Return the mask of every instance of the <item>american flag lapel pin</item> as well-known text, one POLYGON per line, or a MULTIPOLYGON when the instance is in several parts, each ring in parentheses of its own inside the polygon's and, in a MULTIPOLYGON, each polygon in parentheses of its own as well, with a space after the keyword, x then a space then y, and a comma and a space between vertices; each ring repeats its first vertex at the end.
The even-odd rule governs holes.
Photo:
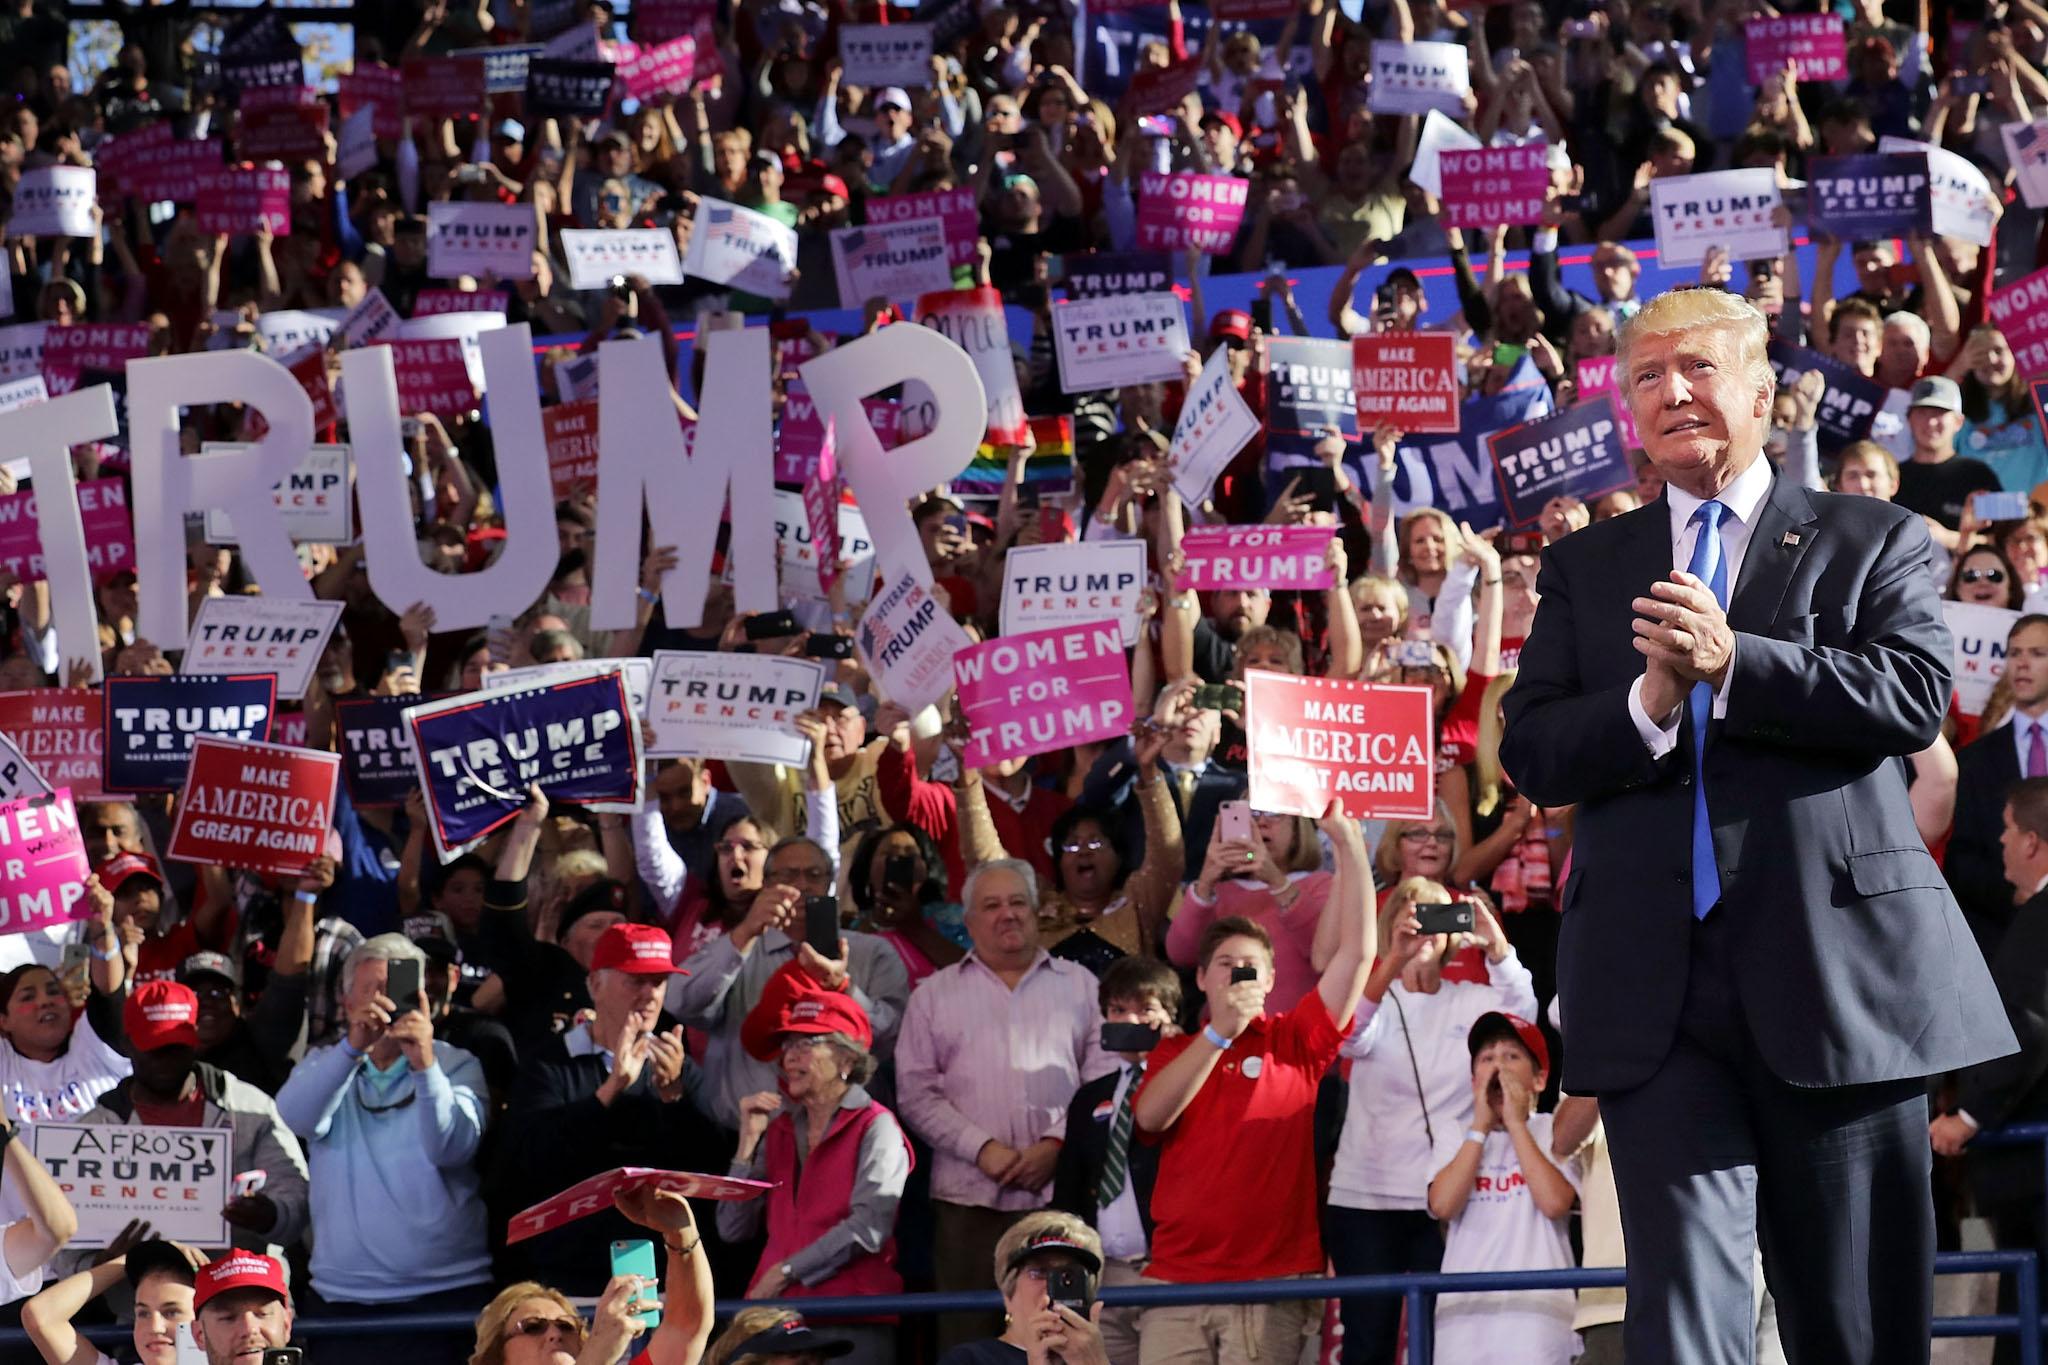
POLYGON ((1781 544, 1785 546, 1797 546, 1801 541, 1801 537, 1797 532, 1787 531, 1783 535, 1781 544))

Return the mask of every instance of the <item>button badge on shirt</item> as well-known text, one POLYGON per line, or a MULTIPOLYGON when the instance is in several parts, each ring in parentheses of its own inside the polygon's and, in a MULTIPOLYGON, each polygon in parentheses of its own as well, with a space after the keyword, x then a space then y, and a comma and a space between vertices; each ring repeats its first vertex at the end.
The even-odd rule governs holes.
POLYGON ((1244 1059, 1242 1066, 1243 1075, 1249 1079, 1255 1079, 1262 1073, 1262 1058, 1258 1056, 1251 1056, 1244 1059))

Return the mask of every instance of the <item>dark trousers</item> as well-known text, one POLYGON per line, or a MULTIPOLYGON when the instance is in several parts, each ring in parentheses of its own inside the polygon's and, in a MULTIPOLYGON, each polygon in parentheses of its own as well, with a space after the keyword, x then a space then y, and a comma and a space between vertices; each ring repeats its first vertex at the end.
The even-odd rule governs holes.
POLYGON ((1627 1246, 1628 1300, 1625 1347, 1629 1365, 1749 1365, 1754 1347, 1753 1248, 1761 1246, 1767 1283, 1777 1301, 1781 1338, 1791 1365, 1926 1365, 1930 1357, 1933 1239, 1926 1094, 1920 1079, 1833 1088, 1796 1088, 1772 1074, 1749 1035, 1728 964, 1725 906, 1695 926, 1689 976, 1677 1040, 1655 1076, 1633 1090, 1601 1095, 1627 1246))
MULTIPOLYGON (((1026 1215, 1024 1211, 1010 1212, 933 1200, 936 1289, 941 1292, 975 1291, 997 1288, 994 1260, 996 1245, 1010 1226, 1026 1215)), ((998 1336, 1004 1329, 1001 1314, 948 1313, 936 1315, 937 1350, 940 1355, 963 1343, 998 1336)))
MULTIPOLYGON (((447 1365, 448 1361, 466 1359, 475 1342, 473 1329, 461 1333, 442 1335, 416 1331, 339 1337, 320 1348, 321 1357, 355 1361, 375 1361, 377 1365, 447 1365)), ((415 1313, 477 1312, 489 1303, 494 1294, 493 1286, 486 1284, 445 1291, 387 1304, 336 1303, 323 1299, 309 1288, 299 1291, 299 1315, 311 1318, 354 1318, 415 1313)))
MULTIPOLYGON (((1337 1276, 1436 1271, 1440 1268, 1443 1250, 1443 1230, 1426 1210, 1361 1210, 1334 1206, 1325 1209, 1325 1247, 1337 1276)), ((1341 1300, 1342 1365, 1396 1365, 1403 1297, 1396 1295, 1373 1295, 1341 1300)))

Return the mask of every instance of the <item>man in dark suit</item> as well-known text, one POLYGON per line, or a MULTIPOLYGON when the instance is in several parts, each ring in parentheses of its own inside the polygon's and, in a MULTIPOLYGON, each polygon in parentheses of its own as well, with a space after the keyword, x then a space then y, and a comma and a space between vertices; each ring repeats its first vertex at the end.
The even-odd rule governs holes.
POLYGON ((2022 777, 2048 777, 2048 616, 2036 614, 2020 617, 2009 632, 2004 676, 2014 696, 2009 724, 1987 732, 1960 751, 1955 817, 1945 862, 1945 875, 1985 957, 1991 959, 2014 916, 2014 903, 2002 859, 2001 842, 2006 793, 2022 777))
POLYGON ((1737 295, 1691 288, 1652 299, 1622 333, 1618 369, 1647 453, 1667 482, 1658 502, 1568 536, 1545 551, 1537 615, 1506 705, 1501 761, 1521 793, 1541 806, 1577 805, 1574 866, 1562 889, 1558 980, 1565 1013, 1567 1090, 1598 1095, 1608 1129, 1629 1257, 1626 1353, 1632 1365, 1717 1365, 1753 1359, 1752 1264, 1758 1243, 1794 1365, 1928 1361, 1933 1239, 1923 1077, 1999 1056, 2014 1046, 1981 958, 1916 828, 1898 758, 1930 745, 1950 699, 1951 642, 1925 566, 1930 540, 1921 519, 1877 500, 1806 492, 1761 456, 1774 389, 1764 316, 1737 295))
MULTIPOLYGON (((1933 1151, 1954 1156, 1983 1128, 2048 1119, 2048 777, 2032 777, 2013 783, 2001 813, 2001 847, 2004 885, 2018 912, 1991 959, 1991 973, 2008 1019, 2020 1041, 2019 1052, 1968 1068, 1958 1078, 1956 1112, 1932 1119, 1929 1128, 1933 1151)), ((2038 1249, 2041 1242, 2042 1163, 2038 1147, 2030 1146, 1971 1149, 1967 1172, 1979 1208, 1992 1222, 1996 1246, 2002 1249, 2038 1249)), ((2000 1338, 1994 1352, 1994 1365, 2019 1359, 2016 1339, 2000 1338)), ((2013 1312, 2014 1292, 2001 1276, 1999 1312, 2013 1312)))
MULTIPOLYGON (((1223 767, 1211 760, 1220 736, 1220 712, 1195 706, 1193 699, 1201 680, 1192 677, 1167 685, 1155 703, 1154 718, 1169 728, 1170 736, 1161 756, 1162 774, 1180 815, 1187 852, 1183 881, 1198 878, 1206 857, 1218 807, 1224 802, 1244 798, 1246 773, 1223 767)), ((1138 769, 1128 736, 1110 745, 1097 759, 1085 782, 1079 804, 1120 811, 1134 867, 1142 860, 1145 845, 1142 814, 1133 792, 1138 769)))
MULTIPOLYGON (((1102 1241, 1105 1285, 1137 1284, 1149 1259, 1153 1222, 1150 1205, 1158 1167, 1159 1147, 1135 1141, 1133 1097, 1144 1070, 1147 1049, 1117 1048, 1123 1066, 1080 1087, 1069 1105, 1065 1135, 1054 1174, 1052 1206, 1081 1218, 1096 1229, 1102 1241)), ((1105 1045, 1126 1040, 1109 1037, 1109 1026, 1133 1026, 1155 1030, 1158 1037, 1175 1035, 1182 1002, 1182 983, 1173 969, 1155 958, 1124 957, 1111 964, 1102 976, 1098 994, 1105 1024, 1105 1045)), ((1105 1309, 1099 1324, 1111 1365, 1138 1365, 1138 1309, 1105 1309)))

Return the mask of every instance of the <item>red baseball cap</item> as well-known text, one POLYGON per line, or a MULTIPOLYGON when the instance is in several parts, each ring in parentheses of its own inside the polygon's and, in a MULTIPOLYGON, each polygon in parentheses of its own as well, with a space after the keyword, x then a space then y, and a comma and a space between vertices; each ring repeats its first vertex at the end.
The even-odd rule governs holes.
POLYGON ((219 1294, 241 1289, 257 1289, 272 1292, 288 1302, 290 1297, 283 1266, 279 1261, 269 1256, 242 1250, 235 1250, 199 1269, 196 1275, 194 1304, 195 1312, 219 1294))
POLYGON ((1550 1063, 1547 1043, 1539 1027, 1533 1022, 1507 1012, 1493 1011, 1482 1015, 1477 1019, 1468 1034, 1468 1052, 1474 1057, 1492 1039, 1511 1034, 1531 1053, 1538 1071, 1548 1072, 1550 1063))
POLYGON ((132 1045, 139 1052, 180 1045, 196 1048, 200 1045, 196 1024, 199 1009, 197 995, 189 986, 172 981, 152 980, 136 986, 124 1006, 123 1025, 132 1045))
POLYGON ((592 951, 591 971, 611 969, 638 975, 660 975, 685 974, 674 964, 672 939, 666 931, 654 925, 620 923, 606 929, 592 951))
POLYGON ((101 885, 111 893, 118 892, 125 883, 136 877, 145 877, 154 882, 161 892, 166 883, 159 862, 147 853, 122 852, 102 863, 96 870, 101 885))
POLYGON ((780 1038, 786 1034, 820 1035, 835 1033, 846 1034, 864 1047, 872 1047, 873 1037, 871 1023, 862 1007, 847 992, 827 989, 792 961, 778 970, 765 986, 760 1000, 748 1014, 742 1026, 742 1044, 747 1053, 760 1061, 772 1060, 780 1051, 780 1038))
POLYGON ((1249 342, 1254 321, 1249 313, 1241 310, 1230 309, 1218 312, 1211 321, 1210 337, 1232 337, 1249 342))

